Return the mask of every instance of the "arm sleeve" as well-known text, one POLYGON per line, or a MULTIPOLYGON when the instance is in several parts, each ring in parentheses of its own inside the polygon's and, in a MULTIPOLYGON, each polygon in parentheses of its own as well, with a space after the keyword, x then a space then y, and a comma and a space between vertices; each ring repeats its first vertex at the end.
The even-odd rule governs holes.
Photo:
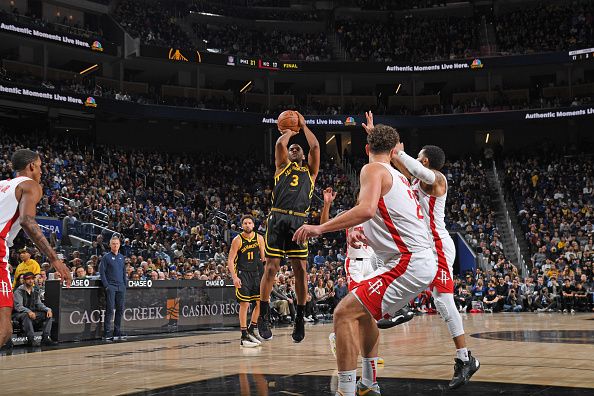
POLYGON ((418 161, 411 157, 403 151, 399 151, 398 155, 400 159, 410 173, 416 178, 430 185, 434 183, 436 179, 435 174, 432 170, 426 168, 418 161))

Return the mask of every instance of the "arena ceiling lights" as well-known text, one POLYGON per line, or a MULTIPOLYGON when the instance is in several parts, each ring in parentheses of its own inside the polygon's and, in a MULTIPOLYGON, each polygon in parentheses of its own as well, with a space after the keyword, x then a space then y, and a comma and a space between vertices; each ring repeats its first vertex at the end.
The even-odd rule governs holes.
POLYGON ((98 70, 99 66, 98 64, 95 64, 79 72, 79 75, 84 75, 92 72, 98 70))

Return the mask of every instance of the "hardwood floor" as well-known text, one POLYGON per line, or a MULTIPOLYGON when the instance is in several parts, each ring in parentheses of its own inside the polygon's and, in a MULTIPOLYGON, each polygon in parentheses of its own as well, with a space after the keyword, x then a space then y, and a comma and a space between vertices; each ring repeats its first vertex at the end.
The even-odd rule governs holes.
MULTIPOLYGON (((330 381, 336 366, 328 345, 328 334, 333 330, 330 324, 307 325, 305 342, 294 344, 290 338, 291 328, 274 329, 274 340, 254 349, 239 348, 238 331, 198 333, 187 336, 84 346, 68 345, 63 349, 51 349, 33 353, 16 353, 0 357, 0 389, 10 389, 21 394, 72 394, 105 395, 143 392, 147 394, 309 394, 314 378, 320 379, 314 394, 330 394, 330 381), (196 393, 189 384, 203 384, 196 393)), ((481 363, 481 368, 463 389, 479 391, 479 385, 485 388, 482 394, 502 390, 510 384, 523 384, 574 388, 571 394, 594 394, 594 315, 588 314, 476 314, 464 316, 468 347, 481 363)), ((385 390, 393 386, 394 391, 405 383, 408 394, 435 394, 431 389, 443 389, 453 374, 455 349, 444 322, 436 315, 417 317, 407 324, 381 332, 380 356, 385 359, 385 365, 379 369, 378 378, 384 394, 393 394, 385 390)))

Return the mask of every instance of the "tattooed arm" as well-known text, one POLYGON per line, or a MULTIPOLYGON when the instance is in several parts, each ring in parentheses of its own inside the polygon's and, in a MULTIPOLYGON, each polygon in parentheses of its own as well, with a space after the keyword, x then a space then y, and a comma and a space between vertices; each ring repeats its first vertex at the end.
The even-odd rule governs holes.
POLYGON ((19 218, 22 227, 29 237, 42 253, 47 256, 53 268, 62 275, 62 279, 66 281, 69 287, 72 277, 69 268, 58 258, 56 252, 54 251, 45 237, 35 218, 36 214, 36 206, 42 196, 42 189, 40 185, 32 180, 27 180, 19 184, 16 191, 17 199, 19 199, 19 218))

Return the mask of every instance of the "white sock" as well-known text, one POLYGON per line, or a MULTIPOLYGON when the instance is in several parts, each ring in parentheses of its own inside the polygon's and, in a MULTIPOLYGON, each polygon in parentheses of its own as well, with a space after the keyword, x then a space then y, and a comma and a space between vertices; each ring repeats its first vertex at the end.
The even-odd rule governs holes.
POLYGON ((366 358, 362 357, 361 364, 362 362, 362 375, 361 380, 362 384, 368 387, 372 385, 376 382, 376 373, 378 357, 372 358, 366 358))
POLYGON ((468 352, 467 348, 460 348, 462 349, 457 349, 456 352, 457 358, 463 361, 464 362, 469 361, 468 352))
POLYGON ((351 396, 355 396, 356 386, 356 376, 357 372, 355 369, 351 371, 338 371, 338 384, 337 395, 351 396))

